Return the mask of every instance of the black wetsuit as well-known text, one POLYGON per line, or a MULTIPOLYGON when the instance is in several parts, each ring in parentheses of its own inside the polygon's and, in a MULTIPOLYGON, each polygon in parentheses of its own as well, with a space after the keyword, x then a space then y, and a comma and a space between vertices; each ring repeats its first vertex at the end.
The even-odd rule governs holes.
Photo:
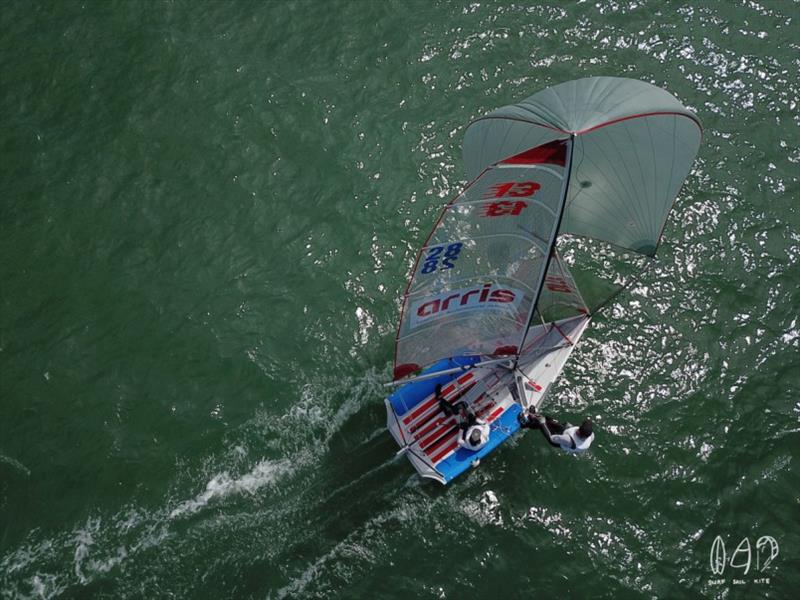
POLYGON ((540 423, 539 420, 533 417, 530 412, 521 413, 518 419, 521 428, 540 429, 549 444, 555 447, 561 448, 560 444, 552 441, 552 434, 558 435, 563 433, 567 426, 545 415, 545 423, 540 423))
POLYGON ((456 414, 455 407, 445 400, 441 395, 437 395, 436 399, 437 399, 440 409, 448 417, 456 414))
POLYGON ((458 402, 453 405, 449 404, 442 396, 437 395, 437 400, 440 408, 446 417, 455 416, 458 422, 458 426, 462 431, 462 438, 470 427, 476 423, 477 419, 475 415, 470 411, 464 402, 458 402), (466 412, 466 419, 461 417, 461 407, 463 406, 466 412))

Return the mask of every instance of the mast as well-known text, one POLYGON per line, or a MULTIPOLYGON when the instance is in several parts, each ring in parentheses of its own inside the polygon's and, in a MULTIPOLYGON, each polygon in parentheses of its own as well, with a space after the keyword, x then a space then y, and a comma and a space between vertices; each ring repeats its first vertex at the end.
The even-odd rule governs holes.
POLYGON ((540 299, 544 283, 554 251, 566 205, 566 201, 569 190, 573 153, 575 138, 575 134, 571 133, 569 139, 569 146, 566 164, 564 171, 565 175, 559 212, 556 224, 551 235, 547 249, 547 254, 536 291, 536 295, 532 304, 530 312, 528 316, 526 328, 521 338, 514 361, 514 367, 516 368, 528 333, 530 329, 532 320, 540 299))

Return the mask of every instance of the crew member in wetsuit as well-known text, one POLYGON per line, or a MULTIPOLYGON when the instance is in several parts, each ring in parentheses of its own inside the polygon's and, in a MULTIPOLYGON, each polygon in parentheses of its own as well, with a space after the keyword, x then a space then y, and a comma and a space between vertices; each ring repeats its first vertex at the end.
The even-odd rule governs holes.
POLYGON ((480 450, 488 443, 490 430, 488 425, 484 420, 477 418, 475 414, 469 410, 465 402, 458 402, 452 405, 445 400, 441 392, 442 384, 437 384, 435 390, 435 396, 441 410, 447 417, 454 416, 460 430, 458 438, 458 442, 461 447, 474 451, 480 450))
POLYGON ((476 418, 474 414, 469 410, 465 402, 461 401, 451 405, 442 395, 442 384, 437 384, 435 388, 435 396, 440 408, 446 417, 455 416, 458 424, 461 429, 465 431, 471 426, 475 424, 476 418))
POLYGON ((574 426, 568 423, 562 424, 548 416, 541 415, 529 410, 517 416, 521 427, 522 428, 540 429, 550 445, 561 449, 569 453, 583 453, 589 448, 594 439, 593 428, 591 420, 586 418, 580 426, 574 426))

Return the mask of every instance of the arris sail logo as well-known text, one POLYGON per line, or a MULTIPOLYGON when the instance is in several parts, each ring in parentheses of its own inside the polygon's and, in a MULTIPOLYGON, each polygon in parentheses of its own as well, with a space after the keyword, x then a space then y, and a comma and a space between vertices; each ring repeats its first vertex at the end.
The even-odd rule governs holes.
POLYGON ((414 328, 424 323, 456 313, 477 310, 501 310, 515 312, 524 295, 522 291, 513 288, 498 286, 487 283, 480 287, 465 288, 425 298, 413 303, 410 308, 410 327, 414 328))

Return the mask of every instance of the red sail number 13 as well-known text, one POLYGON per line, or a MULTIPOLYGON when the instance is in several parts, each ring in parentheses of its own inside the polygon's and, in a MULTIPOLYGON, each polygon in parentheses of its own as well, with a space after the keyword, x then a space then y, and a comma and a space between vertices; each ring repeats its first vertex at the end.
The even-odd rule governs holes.
POLYGON ((542 187, 537 182, 508 182, 496 184, 490 188, 488 192, 485 196, 487 198, 501 198, 505 196, 510 197, 529 197, 542 187))

